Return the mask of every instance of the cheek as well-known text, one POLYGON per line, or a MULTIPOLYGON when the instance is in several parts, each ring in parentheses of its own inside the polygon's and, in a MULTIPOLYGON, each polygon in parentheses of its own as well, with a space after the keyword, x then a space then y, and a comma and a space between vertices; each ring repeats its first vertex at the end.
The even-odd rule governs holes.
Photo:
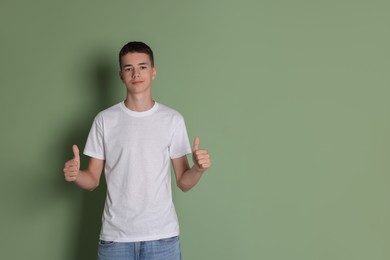
POLYGON ((126 81, 132 80, 132 77, 129 75, 123 75, 122 74, 121 79, 123 82, 128 82, 126 81))
POLYGON ((122 73, 120 73, 119 76, 120 76, 120 80, 124 82, 125 80, 126 82, 126 76, 122 73))

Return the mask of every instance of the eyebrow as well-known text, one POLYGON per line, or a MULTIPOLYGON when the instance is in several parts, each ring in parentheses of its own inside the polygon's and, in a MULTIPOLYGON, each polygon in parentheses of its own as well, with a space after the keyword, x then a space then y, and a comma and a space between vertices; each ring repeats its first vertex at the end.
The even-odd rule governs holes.
MULTIPOLYGON (((145 65, 149 66, 150 65, 146 62, 141 62, 143 63, 136 64, 140 66, 141 65, 145 65)), ((126 64, 122 66, 124 67, 123 68, 129 67, 133 67, 134 66, 130 64, 126 64)))

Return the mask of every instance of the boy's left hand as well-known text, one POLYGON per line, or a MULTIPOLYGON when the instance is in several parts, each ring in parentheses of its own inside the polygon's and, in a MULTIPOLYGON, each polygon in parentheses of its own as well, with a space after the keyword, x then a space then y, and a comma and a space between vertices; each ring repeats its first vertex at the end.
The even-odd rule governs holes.
POLYGON ((209 168, 211 167, 211 161, 210 156, 207 150, 199 149, 200 140, 199 137, 195 137, 193 145, 193 151, 192 151, 194 166, 200 171, 205 171, 209 168))

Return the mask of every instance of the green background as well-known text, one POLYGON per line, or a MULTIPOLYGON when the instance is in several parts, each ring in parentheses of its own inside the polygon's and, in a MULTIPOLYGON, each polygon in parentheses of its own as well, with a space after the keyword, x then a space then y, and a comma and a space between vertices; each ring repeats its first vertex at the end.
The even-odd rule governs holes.
POLYGON ((139 40, 147 42, 155 52, 157 76, 153 86, 155 99, 178 110, 185 116, 190 138, 200 135, 201 147, 209 149, 213 159, 213 167, 192 191, 184 193, 174 190, 174 197, 180 221, 183 255, 186 260, 212 259, 325 260, 385 260, 390 259, 390 191, 389 187, 390 157, 390 70, 389 2, 385 0, 359 1, 345 0, 313 1, 294 0, 268 1, 263 0, 217 1, 96 1, 2 0, 0 11, 0 114, 1 118, 0 259, 46 259, 50 260, 95 259, 96 248, 104 196, 104 185, 90 194, 63 180, 62 171, 64 162, 72 157, 71 145, 76 142, 82 149, 94 116, 99 111, 122 100, 126 93, 118 77, 117 53, 126 41, 139 40))

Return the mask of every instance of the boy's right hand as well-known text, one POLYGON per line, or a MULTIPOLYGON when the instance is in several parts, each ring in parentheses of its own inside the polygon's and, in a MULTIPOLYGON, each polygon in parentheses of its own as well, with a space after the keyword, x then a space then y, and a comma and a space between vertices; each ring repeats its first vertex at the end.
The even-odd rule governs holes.
POLYGON ((74 158, 73 159, 66 162, 63 170, 64 172, 64 176, 66 181, 71 182, 75 181, 77 178, 79 173, 80 167, 80 161, 79 150, 77 146, 78 145, 73 145, 72 149, 73 149, 74 158))

